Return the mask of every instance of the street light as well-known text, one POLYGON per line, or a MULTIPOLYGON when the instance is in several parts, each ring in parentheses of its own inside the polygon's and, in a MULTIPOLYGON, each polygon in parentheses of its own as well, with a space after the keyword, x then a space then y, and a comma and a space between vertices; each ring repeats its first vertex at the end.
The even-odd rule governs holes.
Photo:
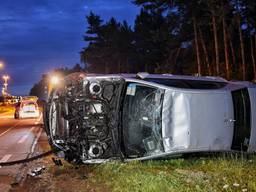
POLYGON ((0 62, 0 69, 3 69, 4 68, 4 64, 1 60, 0 62))
POLYGON ((62 79, 60 75, 52 74, 48 76, 48 85, 46 87, 48 94, 47 93, 48 97, 54 88, 55 89, 59 87, 60 85, 61 87, 61 81, 62 79))
POLYGON ((57 86, 60 82, 60 78, 57 76, 52 76, 50 80, 50 82, 52 85, 53 86, 57 86))

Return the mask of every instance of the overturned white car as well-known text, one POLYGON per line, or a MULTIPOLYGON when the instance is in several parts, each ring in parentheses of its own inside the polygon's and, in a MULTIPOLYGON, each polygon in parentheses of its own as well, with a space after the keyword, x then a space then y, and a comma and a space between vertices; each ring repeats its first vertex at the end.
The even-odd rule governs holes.
POLYGON ((99 76, 91 75, 67 77, 61 87, 52 92, 45 110, 45 124, 50 144, 56 149, 60 150, 65 159, 71 162, 84 163, 98 163, 113 159, 130 160, 141 160, 175 156, 179 154, 202 152, 219 152, 238 151, 251 152, 256 151, 256 85, 248 82, 230 82, 221 78, 211 77, 176 76, 168 74, 157 75, 141 74, 126 74, 124 75, 117 75, 99 76))

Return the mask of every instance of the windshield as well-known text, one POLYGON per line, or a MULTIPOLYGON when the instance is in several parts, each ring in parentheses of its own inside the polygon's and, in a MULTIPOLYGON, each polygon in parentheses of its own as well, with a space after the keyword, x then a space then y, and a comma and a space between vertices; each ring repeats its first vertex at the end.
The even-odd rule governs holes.
POLYGON ((162 140, 162 119, 161 117, 163 100, 164 90, 157 88, 151 87, 136 83, 128 83, 126 87, 126 92, 123 105, 122 117, 123 139, 124 152, 127 157, 139 157, 151 155, 156 154, 163 151, 162 140))

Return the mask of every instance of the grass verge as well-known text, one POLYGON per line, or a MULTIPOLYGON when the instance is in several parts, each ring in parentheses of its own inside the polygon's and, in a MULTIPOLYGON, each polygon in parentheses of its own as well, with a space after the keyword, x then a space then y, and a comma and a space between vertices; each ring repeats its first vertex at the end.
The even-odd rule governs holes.
POLYGON ((140 162, 133 162, 128 164, 112 163, 98 166, 95 171, 97 176, 97 180, 104 181, 111 191, 121 191, 125 192, 132 191, 136 192, 153 191, 182 191, 186 192, 201 191, 256 191, 256 158, 254 157, 248 159, 238 158, 234 156, 232 157, 223 157, 192 159, 179 159, 163 161, 150 161, 142 163, 140 162))
POLYGON ((233 156, 226 157, 207 157, 183 159, 179 159, 156 161, 121 163, 116 162, 98 165, 90 165, 76 166, 65 163, 61 168, 53 165, 48 167, 48 171, 44 175, 44 179, 41 178, 38 182, 34 182, 34 178, 26 182, 30 189, 44 191, 43 189, 48 189, 45 191, 99 191, 128 192, 132 191, 136 192, 173 191, 181 192, 208 191, 241 191, 243 192, 256 191, 256 157, 252 156, 247 159, 241 157, 233 156))

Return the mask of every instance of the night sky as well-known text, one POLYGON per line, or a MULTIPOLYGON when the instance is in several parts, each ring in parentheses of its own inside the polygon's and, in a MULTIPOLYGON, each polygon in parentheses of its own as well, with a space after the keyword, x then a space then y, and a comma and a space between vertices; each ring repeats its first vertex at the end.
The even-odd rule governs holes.
POLYGON ((140 10, 128 0, 8 0, 6 1, 1 1, 0 10, 0 60, 5 62, 5 69, 0 71, 0 75, 9 74, 11 78, 9 85, 9 92, 14 95, 24 95, 28 94, 31 87, 40 80, 42 74, 47 73, 57 67, 71 67, 80 62, 80 58, 79 53, 84 46, 83 35, 86 30, 86 22, 85 17, 91 11, 101 16, 105 21, 113 16, 120 21, 127 20, 132 26, 136 15, 140 10))

